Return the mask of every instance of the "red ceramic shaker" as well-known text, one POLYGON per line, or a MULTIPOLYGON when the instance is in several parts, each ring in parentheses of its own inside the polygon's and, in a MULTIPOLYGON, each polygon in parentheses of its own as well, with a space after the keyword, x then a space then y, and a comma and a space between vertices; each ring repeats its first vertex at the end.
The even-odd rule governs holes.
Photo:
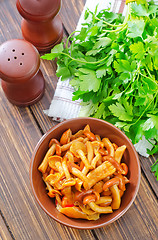
POLYGON ((61 20, 58 14, 59 11, 61 6, 61 0, 17 0, 16 3, 17 8, 19 12, 23 18, 21 26, 22 34, 25 40, 26 40, 30 42, 41 52, 48 52, 52 47, 61 42, 63 35, 63 29, 61 20))
POLYGON ((0 47, 0 72, 1 84, 4 92, 9 101, 14 104, 18 106, 27 106, 35 103, 42 97, 44 93, 45 83, 41 70, 39 70, 40 62, 40 57, 38 52, 36 48, 30 43, 24 40, 18 39, 15 39, 4 42, 0 47))

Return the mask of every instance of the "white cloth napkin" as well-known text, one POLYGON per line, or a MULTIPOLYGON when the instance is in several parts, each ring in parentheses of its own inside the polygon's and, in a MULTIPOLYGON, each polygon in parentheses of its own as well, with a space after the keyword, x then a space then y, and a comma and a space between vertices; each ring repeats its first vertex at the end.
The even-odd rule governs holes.
MULTIPOLYGON (((59 78, 57 85, 55 93, 52 101, 48 110, 44 110, 44 113, 50 117, 52 117, 53 120, 61 122, 62 121, 66 119, 70 119, 73 118, 78 117, 79 112, 81 107, 80 104, 81 100, 73 101, 72 102, 72 97, 73 89, 69 84, 69 80, 65 81, 61 81, 59 78)), ((125 4, 125 0, 87 0, 79 20, 76 30, 80 30, 81 29, 81 25, 84 21, 84 15, 85 11, 87 8, 94 12, 95 8, 98 3, 98 12, 103 9, 108 8, 110 7, 112 12, 123 12, 123 14, 125 14, 126 8, 125 4)))
MULTIPOLYGON (((52 101, 48 110, 44 110, 44 113, 50 117, 54 120, 60 122, 67 119, 75 118, 79 116, 79 113, 82 107, 80 105, 81 100, 73 101, 72 102, 72 97, 73 89, 69 84, 69 80, 65 81, 61 81, 59 78, 57 85, 55 93, 52 101)), ((86 9, 89 8, 89 10, 94 11, 96 7, 97 3, 98 5, 98 11, 110 7, 110 10, 114 12, 120 12, 124 14, 122 15, 125 15, 126 9, 125 0, 87 0, 77 26, 76 30, 80 30, 81 29, 81 25, 84 21, 84 14, 86 9)), ((151 150, 152 146, 144 137, 136 144, 135 145, 136 151, 141 155, 145 157, 146 157, 150 156, 147 153, 147 149, 151 150)))

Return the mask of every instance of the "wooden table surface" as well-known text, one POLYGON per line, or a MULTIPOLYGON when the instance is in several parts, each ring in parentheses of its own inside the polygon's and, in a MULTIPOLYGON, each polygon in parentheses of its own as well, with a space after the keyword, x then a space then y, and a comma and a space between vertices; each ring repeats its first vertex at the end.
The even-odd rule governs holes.
MULTIPOLYGON (((52 119, 43 114, 43 110, 48 108, 52 99, 56 87, 57 79, 55 72, 55 64, 51 61, 45 61, 41 60, 41 69, 44 75, 46 82, 46 89, 43 98, 36 104, 32 106, 24 108, 20 108, 12 105, 6 98, 0 86, 0 133, 1 137, 0 144, 0 239, 7 240, 13 239, 32 240, 59 239, 63 240, 68 239, 73 239, 77 240, 82 239, 111 239, 109 240, 118 239, 139 239, 143 240, 158 239, 158 183, 150 170, 150 166, 154 163, 155 157, 146 158, 140 157, 141 167, 141 181, 139 191, 134 202, 125 215, 115 222, 105 227, 94 230, 78 230, 67 227, 56 222, 47 215, 39 206, 35 200, 29 182, 29 171, 30 159, 35 146, 43 134, 57 123, 52 121, 52 119)), ((17 38, 22 38, 21 31, 21 17, 16 9, 15 0, 0 0, 0 44, 10 39, 17 38)), ((64 36, 68 36, 75 28, 84 5, 85 0, 63 0, 62 7, 60 14, 64 27, 64 36)))

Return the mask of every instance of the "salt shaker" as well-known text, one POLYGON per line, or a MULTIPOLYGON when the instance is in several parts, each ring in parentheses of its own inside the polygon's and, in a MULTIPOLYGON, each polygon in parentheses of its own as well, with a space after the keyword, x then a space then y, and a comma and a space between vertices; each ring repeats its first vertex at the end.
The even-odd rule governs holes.
POLYGON ((29 41, 30 42, 41 52, 48 52, 52 47, 61 42, 63 35, 63 28, 61 20, 58 14, 59 11, 61 6, 61 0, 17 0, 16 3, 17 8, 22 17, 23 17, 21 25, 22 34, 25 40, 29 41))
POLYGON ((37 49, 30 43, 25 40, 19 39, 13 39, 3 43, 0 47, 0 75, 2 88, 6 96, 10 102, 18 106, 27 106, 36 103, 42 97, 44 93, 45 83, 41 70, 39 69, 40 65, 40 57, 37 49))

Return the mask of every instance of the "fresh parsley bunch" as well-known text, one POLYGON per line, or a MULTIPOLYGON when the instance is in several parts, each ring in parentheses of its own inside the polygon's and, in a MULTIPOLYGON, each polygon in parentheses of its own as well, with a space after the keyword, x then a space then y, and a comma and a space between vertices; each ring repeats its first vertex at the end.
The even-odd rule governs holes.
POLYGON ((109 12, 109 10, 102 10, 97 15, 97 8, 94 13, 88 10, 85 12, 85 22, 82 26, 81 31, 72 33, 68 39, 65 48, 63 42, 52 49, 51 53, 45 55, 41 58, 51 60, 57 58, 57 76, 64 80, 70 78, 70 84, 74 87, 73 100, 82 99, 81 115, 90 116, 106 120, 121 129, 131 139, 133 144, 137 143, 144 136, 149 142, 152 138, 155 142, 151 151, 147 151, 150 154, 158 153, 158 59, 158 6, 153 3, 153 1, 139 0, 139 2, 131 2, 127 4, 127 13, 125 17, 120 14, 109 12), (68 47, 69 40, 71 40, 71 45, 68 47))

